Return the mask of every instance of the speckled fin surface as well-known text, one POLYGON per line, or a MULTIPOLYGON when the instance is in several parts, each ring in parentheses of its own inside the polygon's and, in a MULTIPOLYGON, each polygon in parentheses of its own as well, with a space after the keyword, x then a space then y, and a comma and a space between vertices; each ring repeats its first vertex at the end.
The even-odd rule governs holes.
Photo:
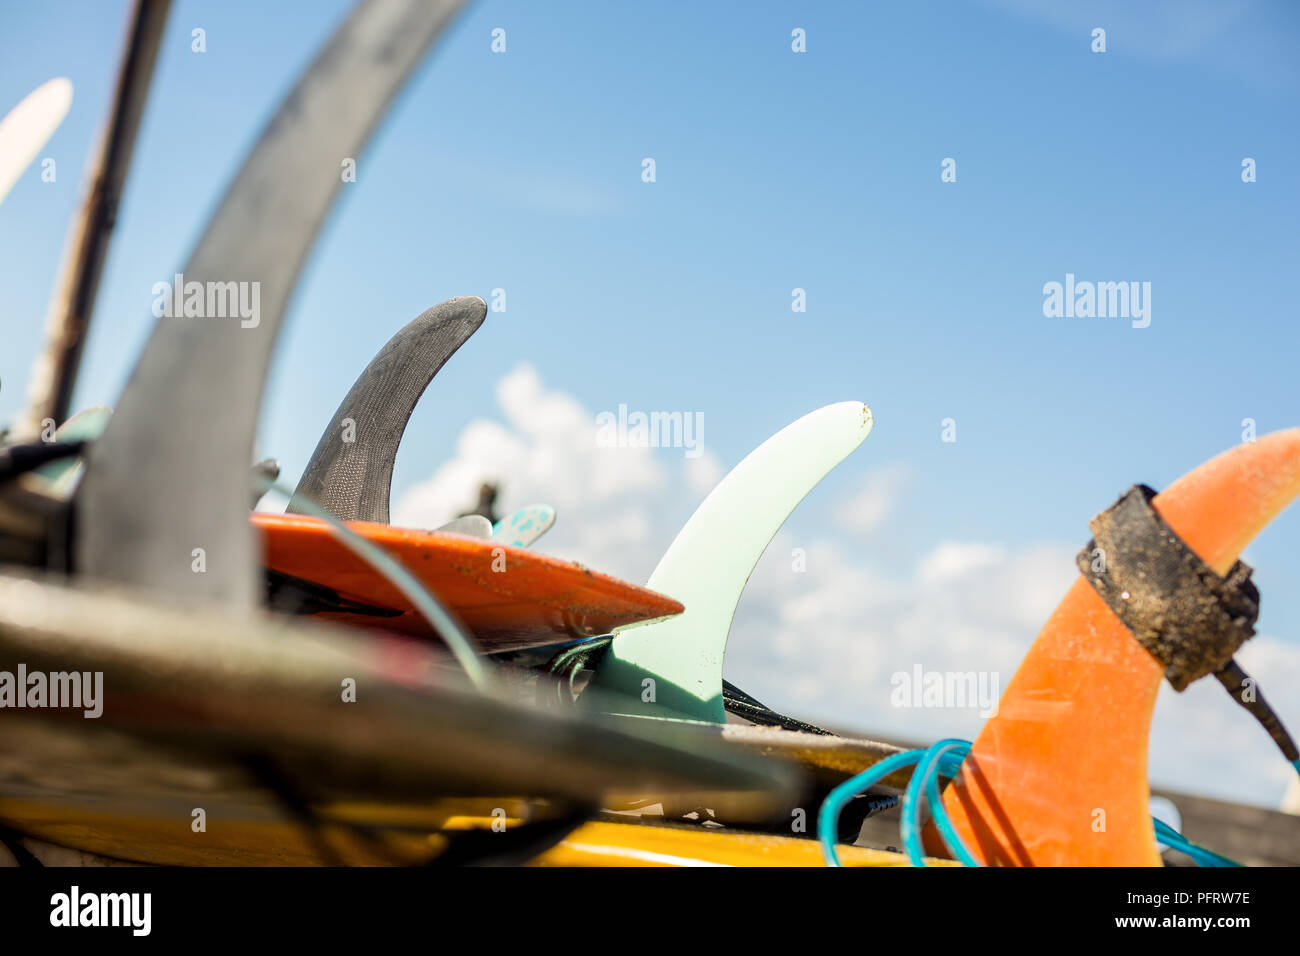
POLYGON ((523 507, 493 526, 490 536, 493 540, 509 546, 525 548, 530 546, 551 528, 555 521, 556 512, 553 507, 543 504, 536 504, 523 507))

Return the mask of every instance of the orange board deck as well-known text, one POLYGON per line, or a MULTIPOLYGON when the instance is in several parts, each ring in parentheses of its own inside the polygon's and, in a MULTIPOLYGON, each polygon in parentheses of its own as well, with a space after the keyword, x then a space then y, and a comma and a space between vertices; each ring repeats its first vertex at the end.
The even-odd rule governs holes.
MULTIPOLYGON (((350 528, 400 561, 457 615, 485 651, 514 650, 607 633, 619 626, 680 614, 684 605, 670 597, 563 560, 488 540, 443 532, 420 531, 371 522, 347 522, 350 528)), ((436 636, 431 627, 394 585, 347 548, 324 521, 307 516, 254 513, 251 522, 263 537, 267 568, 332 590, 345 599, 403 612, 393 617, 331 611, 320 615, 330 621, 424 637, 436 636)))

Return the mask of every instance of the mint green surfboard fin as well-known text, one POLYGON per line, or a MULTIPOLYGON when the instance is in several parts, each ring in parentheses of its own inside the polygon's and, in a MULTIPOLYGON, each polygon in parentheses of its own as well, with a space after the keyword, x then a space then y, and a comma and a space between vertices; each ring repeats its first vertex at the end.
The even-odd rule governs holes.
POLYGON ((741 461, 711 492, 675 538, 648 581, 646 586, 682 601, 686 612, 671 618, 619 630, 580 700, 600 709, 628 714, 718 722, 725 722, 722 692, 723 660, 732 617, 748 579, 764 550, 791 512, 827 473, 859 446, 870 432, 874 421, 869 407, 860 402, 843 402, 819 408, 776 433, 741 461))
POLYGON ((492 527, 491 539, 495 542, 513 547, 526 548, 530 546, 553 526, 556 518, 556 511, 551 505, 535 504, 521 508, 492 527))
MULTIPOLYGON (((52 496, 67 499, 71 494, 84 467, 84 458, 78 455, 50 462, 34 470, 31 477, 40 490, 52 496)), ((54 439, 58 441, 93 441, 103 433, 112 414, 112 409, 106 406, 91 406, 72 416, 55 430, 54 439)))

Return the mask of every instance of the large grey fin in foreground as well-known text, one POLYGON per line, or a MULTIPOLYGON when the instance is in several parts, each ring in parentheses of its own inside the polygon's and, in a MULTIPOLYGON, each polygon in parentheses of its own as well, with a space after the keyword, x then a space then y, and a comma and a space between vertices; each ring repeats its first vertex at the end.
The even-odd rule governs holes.
POLYGON ((183 269, 184 281, 224 290, 228 316, 231 282, 258 305, 230 317, 164 317, 159 319, 103 437, 90 451, 86 474, 73 503, 78 517, 73 559, 80 574, 165 593, 181 600, 219 603, 236 613, 251 613, 261 590, 260 557, 248 518, 250 460, 265 377, 279 326, 302 264, 341 184, 341 160, 358 157, 378 120, 428 48, 461 5, 461 0, 363 0, 350 14, 282 102, 236 176, 183 269), (203 549, 204 572, 198 574, 198 549, 203 549))
POLYGON ((289 504, 288 513, 303 513, 296 501, 301 494, 341 519, 388 523, 390 488, 396 453, 409 418, 430 381, 462 344, 480 327, 486 315, 486 303, 476 296, 461 296, 447 300, 421 314, 392 337, 358 377, 322 435, 289 504))

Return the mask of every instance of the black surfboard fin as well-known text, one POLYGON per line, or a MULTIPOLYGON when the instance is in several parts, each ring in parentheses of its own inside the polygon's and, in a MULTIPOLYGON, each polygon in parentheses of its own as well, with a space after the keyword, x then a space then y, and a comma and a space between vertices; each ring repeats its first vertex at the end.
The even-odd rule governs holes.
POLYGON ((287 508, 287 513, 304 513, 297 501, 304 495, 340 519, 387 523, 393 466, 402 435, 418 401, 434 376, 486 319, 486 303, 477 296, 463 296, 447 300, 421 314, 392 337, 366 367, 351 388, 322 435, 287 508))

